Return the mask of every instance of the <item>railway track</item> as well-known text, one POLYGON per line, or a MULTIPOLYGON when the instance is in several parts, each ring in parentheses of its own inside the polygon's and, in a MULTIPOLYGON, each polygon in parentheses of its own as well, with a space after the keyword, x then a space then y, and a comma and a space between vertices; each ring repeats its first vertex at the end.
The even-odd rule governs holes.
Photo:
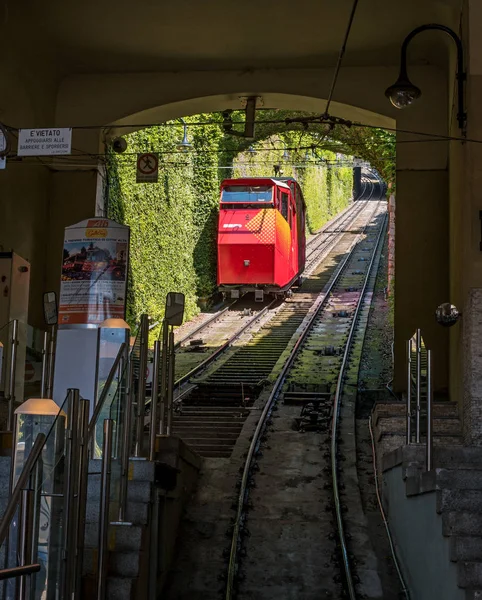
MULTIPOLYGON (((346 386, 356 385, 359 358, 350 356, 366 294, 374 286, 385 222, 383 216, 383 225, 371 223, 367 228, 365 239, 354 246, 336 272, 304 331, 292 349, 269 395, 260 401, 256 426, 243 468, 232 531, 224 599, 241 598, 349 598, 353 600, 360 597, 381 598, 373 573, 363 596, 357 595, 353 566, 348 549, 341 495, 344 454, 340 454, 339 443, 348 448, 353 441, 353 428, 340 434, 340 417, 346 386), (244 573, 240 568, 240 556, 245 552, 243 561, 244 573), (250 537, 245 536, 248 524, 250 537)), ((343 405, 345 419, 350 408, 343 405)))
POLYGON ((196 376, 197 368, 189 374, 190 386, 186 392, 178 392, 177 398, 182 397, 182 404, 174 418, 173 432, 180 436, 203 457, 229 457, 235 445, 237 438, 255 400, 266 385, 270 383, 270 377, 295 334, 319 300, 319 296, 335 271, 363 231, 369 215, 373 213, 373 203, 361 203, 350 222, 349 230, 341 229, 336 242, 332 242, 317 266, 312 268, 311 273, 300 288, 296 289, 293 296, 278 306, 267 315, 259 328, 242 340, 242 347, 228 343, 223 358, 217 360, 200 376, 196 376))

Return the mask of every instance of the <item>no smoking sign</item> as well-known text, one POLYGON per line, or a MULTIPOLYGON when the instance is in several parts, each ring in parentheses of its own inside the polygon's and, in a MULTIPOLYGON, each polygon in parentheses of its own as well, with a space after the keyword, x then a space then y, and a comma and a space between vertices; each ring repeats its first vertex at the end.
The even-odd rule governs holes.
POLYGON ((154 153, 143 153, 137 155, 137 170, 136 181, 137 183, 154 182, 158 182, 158 155, 154 153))

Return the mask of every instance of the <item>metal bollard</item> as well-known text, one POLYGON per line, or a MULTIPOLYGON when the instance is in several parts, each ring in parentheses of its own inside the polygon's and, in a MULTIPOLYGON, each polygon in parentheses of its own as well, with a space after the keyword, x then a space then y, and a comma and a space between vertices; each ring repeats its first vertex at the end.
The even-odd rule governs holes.
POLYGON ((87 499, 88 473, 88 455, 89 445, 88 436, 89 424, 90 400, 81 400, 79 414, 79 454, 77 480, 77 500, 75 541, 73 540, 72 547, 74 550, 72 558, 75 563, 73 567, 72 590, 76 599, 81 597, 81 589, 84 547, 85 527, 85 519, 87 499))
POLYGON ((157 430, 157 423, 159 391, 159 373, 160 351, 160 342, 155 340, 154 347, 153 376, 152 381, 151 402, 150 425, 150 445, 149 460, 154 462, 156 449, 155 450, 157 430))
POLYGON ((426 452, 426 467, 427 471, 431 471, 433 467, 433 393, 432 370, 432 351, 428 349, 427 354, 427 429, 426 452))
POLYGON ((134 364, 132 354, 129 358, 127 388, 126 398, 125 419, 123 429, 123 440, 121 452, 121 470, 119 500, 119 522, 125 522, 126 508, 127 504, 129 461, 131 449, 131 437, 132 419, 134 392, 134 364))
MULTIPOLYGON (((34 518, 34 504, 33 500, 34 494, 34 489, 23 489, 21 498, 20 513, 19 544, 18 543, 19 553, 19 558, 20 566, 32 565, 32 537, 34 518)), ((30 576, 24 575, 19 578, 18 591, 18 600, 26 600, 29 598, 30 576)))
POLYGON ((145 406, 146 384, 147 359, 148 347, 148 319, 147 315, 142 315, 141 320, 141 340, 139 366, 139 379, 137 401, 137 423, 136 430, 135 453, 135 457, 141 457, 143 454, 144 440, 144 428, 145 406))
POLYGON ((407 401, 406 424, 406 442, 408 446, 411 442, 411 363, 412 343, 411 339, 407 341, 407 401))
POLYGON ((40 398, 46 398, 47 374, 48 339, 48 332, 44 332, 43 346, 42 351, 42 361, 41 384, 41 389, 40 398))
POLYGON ((71 543, 75 541, 76 519, 78 498, 76 493, 79 457, 79 444, 78 417, 80 405, 79 407, 79 389, 69 389, 69 406, 66 437, 65 470, 64 507, 63 552, 63 587, 66 598, 71 594, 74 562, 75 548, 71 543))
POLYGON ((175 360, 174 337, 174 332, 172 329, 169 333, 169 353, 168 374, 167 397, 167 428, 166 432, 168 437, 172 434, 173 400, 174 381, 175 371, 175 360))
POLYGON ((416 335, 416 444, 420 443, 420 425, 421 403, 421 330, 417 328, 416 335))
POLYGON ((113 431, 113 420, 105 418, 104 422, 101 482, 100 515, 98 546, 98 569, 97 592, 97 600, 105 600, 108 559, 108 539, 109 517, 110 490, 111 478, 111 466, 113 431))
POLYGON ((55 349, 56 327, 52 326, 50 330, 50 336, 49 349, 47 363, 48 367, 47 372, 46 398, 52 398, 53 392, 54 369, 55 365, 55 349))
POLYGON ((163 319, 162 342, 161 384, 160 397, 160 409, 159 432, 160 435, 164 435, 166 430, 166 416, 167 394, 167 385, 168 373, 167 375, 168 361, 169 336, 167 320, 163 319))
POLYGON ((11 343, 10 364, 9 391, 8 398, 9 396, 8 412, 7 431, 13 431, 14 422, 15 400, 16 370, 18 338, 18 321, 16 318, 12 323, 12 334, 11 343))

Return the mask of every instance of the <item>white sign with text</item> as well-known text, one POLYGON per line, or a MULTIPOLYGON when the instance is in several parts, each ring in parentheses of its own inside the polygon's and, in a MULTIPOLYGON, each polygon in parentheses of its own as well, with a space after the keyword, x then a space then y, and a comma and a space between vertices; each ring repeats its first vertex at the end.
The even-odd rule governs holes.
POLYGON ((46 128, 44 129, 20 129, 18 140, 18 156, 37 156, 60 155, 67 155, 71 153, 71 148, 72 128, 46 128))

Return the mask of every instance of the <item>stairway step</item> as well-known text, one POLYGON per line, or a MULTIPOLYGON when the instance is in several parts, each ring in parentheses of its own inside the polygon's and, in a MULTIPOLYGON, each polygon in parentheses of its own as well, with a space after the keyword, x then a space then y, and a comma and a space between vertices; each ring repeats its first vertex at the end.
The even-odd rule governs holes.
POLYGON ((235 443, 237 438, 217 438, 213 439, 212 437, 208 438, 194 437, 186 437, 182 439, 185 443, 197 449, 212 447, 216 448, 229 446, 233 447, 235 443))
POLYGON ((457 469, 437 468, 437 487, 440 489, 478 490, 482 490, 482 469, 457 469))
MULTIPOLYGON (((109 542, 115 550, 120 552, 127 551, 138 551, 142 548, 143 534, 143 527, 139 525, 110 525, 109 542)), ((98 542, 99 528, 98 523, 86 523, 85 530, 85 546, 88 548, 98 548, 98 542)))
POLYGON ((450 560, 454 562, 457 561, 482 561, 482 537, 465 535, 461 536, 452 536, 450 539, 450 560))
POLYGON ((447 511, 457 511, 471 513, 482 513, 482 490, 463 490, 444 489, 440 490, 437 490, 437 510, 439 513, 447 511))
POLYGON ((109 574, 113 576, 118 576, 132 578, 138 578, 140 565, 144 552, 140 552, 119 552, 111 553, 109 560, 109 574))
POLYGON ((474 590, 478 589, 482 589, 482 562, 459 561, 457 564, 458 574, 458 584, 461 588, 474 590))
POLYGON ((137 582, 137 578, 121 577, 107 577, 106 596, 108 600, 132 600, 135 596, 135 590, 137 582))
POLYGON ((442 527, 443 535, 447 536, 456 535, 482 535, 482 514, 456 511, 450 511, 442 514, 442 527))

